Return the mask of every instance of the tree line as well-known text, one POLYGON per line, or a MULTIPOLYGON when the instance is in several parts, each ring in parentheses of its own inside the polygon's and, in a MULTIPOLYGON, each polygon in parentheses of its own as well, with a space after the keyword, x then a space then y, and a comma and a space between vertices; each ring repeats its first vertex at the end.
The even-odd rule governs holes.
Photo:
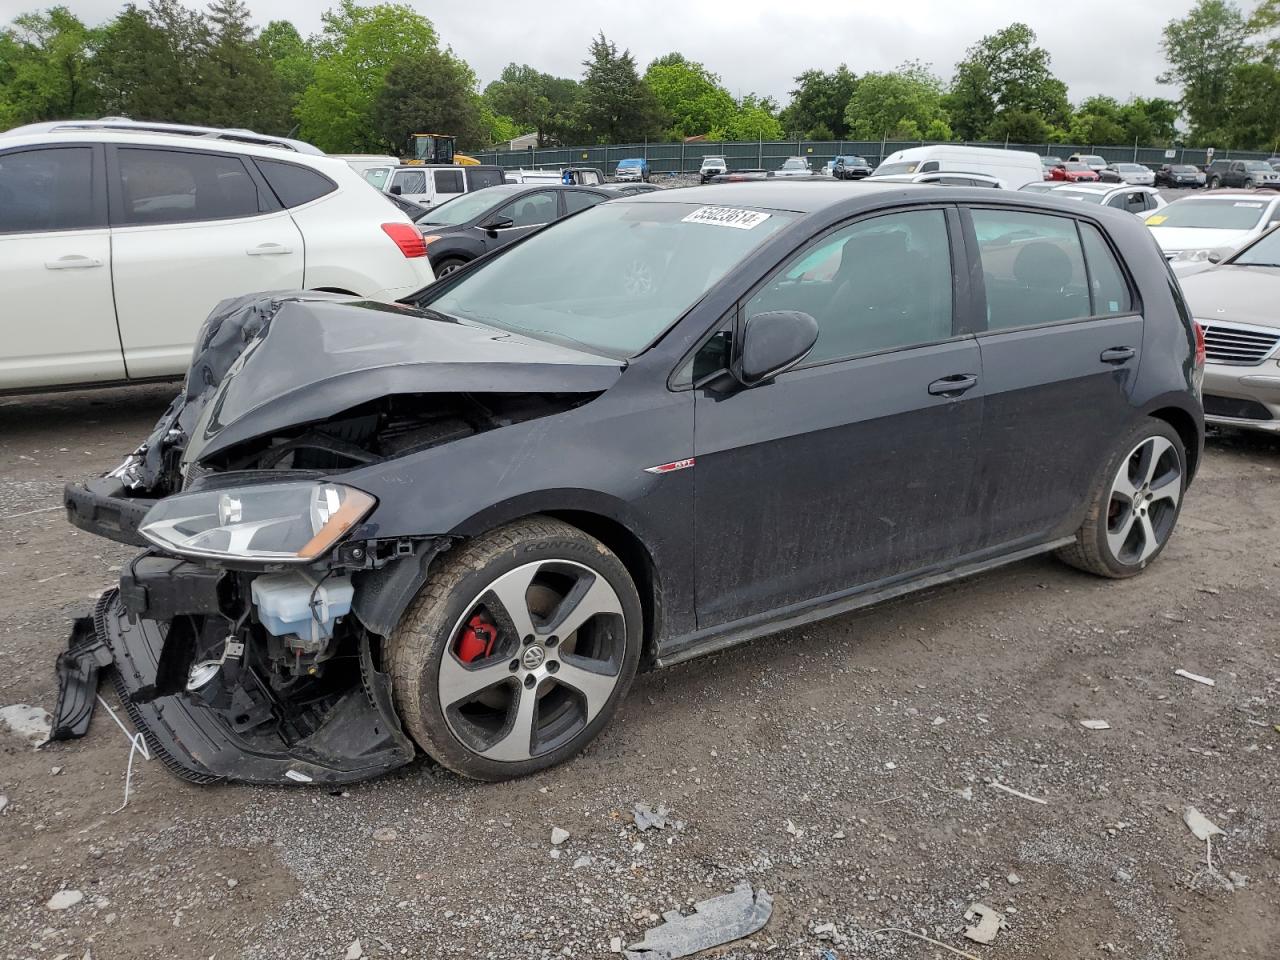
POLYGON ((1200 0, 1187 16, 1167 23, 1161 37, 1168 68, 1157 80, 1181 89, 1179 99, 1093 96, 1073 106, 1066 86, 1053 72, 1051 58, 1029 26, 1017 22, 971 45, 946 82, 927 64, 912 60, 893 70, 856 73, 846 65, 800 73, 786 106, 752 92, 735 98, 718 75, 675 51, 654 60, 642 71, 631 52, 600 34, 591 41, 579 77, 560 77, 514 62, 482 90, 472 69, 440 39, 432 22, 404 4, 361 5, 345 0, 323 14, 320 33, 304 38, 289 21, 277 20, 257 29, 243 0, 214 0, 201 12, 174 0, 150 0, 144 6, 129 2, 107 23, 89 27, 62 5, 21 15, 0 33, 0 129, 41 120, 118 115, 141 119, 251 128, 267 134, 299 136, 330 152, 400 152, 410 132, 453 132, 462 148, 479 149, 531 132, 540 145, 638 142, 705 136, 711 140, 976 140, 1039 143, 1186 145, 1271 149, 1280 144, 1280 0, 1265 0, 1248 18, 1229 0, 1200 0))

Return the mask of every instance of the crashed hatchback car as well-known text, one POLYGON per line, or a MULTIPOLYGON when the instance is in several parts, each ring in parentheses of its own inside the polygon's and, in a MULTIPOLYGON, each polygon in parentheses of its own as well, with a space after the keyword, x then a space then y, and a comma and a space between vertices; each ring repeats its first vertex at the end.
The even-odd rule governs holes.
POLYGON ((145 442, 109 476, 67 487, 68 516, 80 528, 144 546, 63 654, 59 733, 81 733, 96 668, 110 666, 131 718, 173 770, 191 779, 270 783, 351 781, 407 764, 419 749, 464 775, 494 781, 540 770, 577 754, 608 723, 637 673, 1047 551, 1099 576, 1126 577, 1142 571, 1168 543, 1202 450, 1201 346, 1177 287, 1142 225, 1129 216, 1073 202, 943 186, 754 183, 642 195, 598 205, 452 274, 394 306, 313 292, 265 295, 225 303, 207 322, 183 390, 145 442))

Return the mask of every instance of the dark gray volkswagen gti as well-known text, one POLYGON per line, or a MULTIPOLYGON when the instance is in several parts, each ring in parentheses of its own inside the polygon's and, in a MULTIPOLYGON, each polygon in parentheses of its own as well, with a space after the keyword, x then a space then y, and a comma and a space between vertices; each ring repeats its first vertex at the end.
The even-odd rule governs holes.
POLYGON ((607 725, 640 667, 660 666, 1046 551, 1104 578, 1137 575, 1166 547, 1203 449, 1202 339, 1148 230, 1132 216, 1047 197, 933 186, 755 183, 655 193, 599 204, 389 306, 323 293, 262 294, 222 303, 205 325, 184 388, 148 439, 109 476, 67 486, 68 517, 80 527, 146 548, 76 630, 62 660, 56 735, 77 736, 87 727, 99 668, 111 671, 132 718, 173 771, 194 781, 337 782, 372 776, 412 761, 418 748, 457 773, 490 781, 519 776, 571 758, 607 725))

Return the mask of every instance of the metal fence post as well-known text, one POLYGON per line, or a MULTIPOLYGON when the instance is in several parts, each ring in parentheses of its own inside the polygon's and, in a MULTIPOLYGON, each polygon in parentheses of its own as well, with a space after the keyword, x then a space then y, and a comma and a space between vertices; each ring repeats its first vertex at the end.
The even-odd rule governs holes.
POLYGON ((757 168, 763 168, 763 143, 762 138, 758 138, 758 159, 757 168))

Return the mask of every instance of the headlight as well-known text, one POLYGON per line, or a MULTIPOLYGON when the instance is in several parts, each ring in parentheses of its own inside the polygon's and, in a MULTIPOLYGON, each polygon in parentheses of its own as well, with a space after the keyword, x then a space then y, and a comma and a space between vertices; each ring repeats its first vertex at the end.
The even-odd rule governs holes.
POLYGON ((1193 262, 1202 262, 1207 261, 1212 250, 1206 247, 1205 249, 1187 250, 1178 251, 1172 258, 1174 261, 1193 262))
POLYGON ((290 482, 178 494, 159 501, 147 514, 138 528, 142 535, 165 550, 180 555, 306 564, 324 555, 377 505, 375 497, 343 485, 290 482))

